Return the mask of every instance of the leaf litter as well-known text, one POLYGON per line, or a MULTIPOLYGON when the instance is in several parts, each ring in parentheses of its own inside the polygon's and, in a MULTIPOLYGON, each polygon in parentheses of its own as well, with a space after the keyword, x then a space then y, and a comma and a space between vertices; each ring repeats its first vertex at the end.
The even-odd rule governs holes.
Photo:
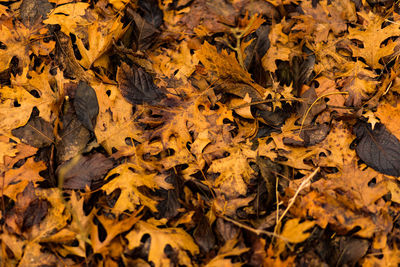
POLYGON ((299 1, 289 0, 187 1, 153 0, 149 1, 103 0, 84 2, 66 0, 0 1, 0 162, 1 180, 0 225, 1 263, 8 266, 53 265, 162 266, 396 266, 400 263, 399 240, 400 167, 399 52, 400 20, 398 3, 394 0, 384 1, 299 1))

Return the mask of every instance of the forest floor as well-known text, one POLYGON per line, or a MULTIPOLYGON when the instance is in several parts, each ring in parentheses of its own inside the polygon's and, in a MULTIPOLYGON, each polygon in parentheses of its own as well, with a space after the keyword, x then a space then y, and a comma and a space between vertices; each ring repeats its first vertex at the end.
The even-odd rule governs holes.
POLYGON ((398 0, 339 0, 331 1, 269 0, 30 0, 10 1, 0 0, 0 245, 0 265, 5 266, 350 266, 398 266, 400 262, 400 182, 400 104, 400 9, 398 0))

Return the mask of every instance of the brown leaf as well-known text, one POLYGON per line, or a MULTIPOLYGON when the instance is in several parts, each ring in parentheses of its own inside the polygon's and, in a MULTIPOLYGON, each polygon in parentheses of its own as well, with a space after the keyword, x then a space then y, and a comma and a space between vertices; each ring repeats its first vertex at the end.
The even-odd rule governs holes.
POLYGON ((51 145, 54 141, 54 134, 52 125, 48 122, 39 117, 35 117, 28 122, 25 126, 14 129, 12 132, 13 135, 19 138, 24 142, 34 147, 40 148, 45 147, 51 145))
POLYGON ((117 75, 117 80, 119 84, 119 88, 122 94, 127 101, 132 104, 144 104, 142 103, 154 104, 158 103, 162 98, 163 100, 164 95, 154 84, 152 76, 140 67, 136 67, 135 65, 129 66, 125 63, 122 63, 120 68, 118 68, 117 75))
POLYGON ((51 204, 46 200, 42 200, 37 198, 30 202, 29 206, 28 206, 23 215, 23 220, 21 228, 21 231, 25 231, 35 225, 39 224, 47 215, 48 209, 49 209, 51 204))
POLYGON ((92 155, 79 157, 77 160, 74 158, 66 162, 57 168, 56 172, 60 180, 62 181, 63 188, 70 189, 84 189, 88 186, 89 188, 93 183, 102 179, 108 170, 112 168, 113 164, 112 160, 99 153, 97 153, 92 155))

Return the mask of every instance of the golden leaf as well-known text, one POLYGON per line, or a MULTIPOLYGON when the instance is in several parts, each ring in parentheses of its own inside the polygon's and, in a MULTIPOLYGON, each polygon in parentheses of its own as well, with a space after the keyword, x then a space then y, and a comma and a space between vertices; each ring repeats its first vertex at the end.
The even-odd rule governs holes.
POLYGON ((143 235, 148 234, 150 235, 150 244, 148 258, 151 261, 157 266, 163 266, 162 263, 167 264, 171 264, 169 258, 165 255, 164 250, 167 245, 171 246, 173 250, 177 253, 177 257, 179 264, 189 266, 193 265, 187 252, 189 252, 193 255, 199 254, 199 249, 192 239, 192 237, 183 230, 179 228, 159 228, 151 222, 139 221, 131 232, 126 235, 126 239, 129 241, 128 248, 133 249, 140 246, 143 235))

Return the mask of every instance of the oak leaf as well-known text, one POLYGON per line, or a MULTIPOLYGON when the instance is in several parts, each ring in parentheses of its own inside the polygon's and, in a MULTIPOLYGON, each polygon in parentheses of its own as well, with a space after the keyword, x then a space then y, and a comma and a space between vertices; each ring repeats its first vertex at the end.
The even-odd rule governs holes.
POLYGON ((247 185, 250 181, 253 176, 254 172, 250 165, 251 161, 255 162, 256 152, 251 150, 249 146, 244 144, 245 145, 238 145, 234 147, 230 147, 227 151, 230 155, 224 158, 217 159, 212 162, 208 171, 210 173, 219 173, 219 176, 215 179, 214 185, 216 188, 220 188, 222 192, 228 196, 228 198, 234 198, 240 195, 246 195, 247 189, 247 185))
POLYGON ((114 148, 120 150, 130 147, 125 140, 133 141, 131 140, 142 141, 142 134, 135 125, 134 118, 132 111, 133 108, 131 104, 125 100, 116 86, 99 83, 91 83, 92 86, 96 92, 99 104, 99 113, 94 130, 98 143, 102 145, 107 152, 111 154, 114 148))
POLYGON ((348 0, 343 0, 331 2, 324 0, 314 6, 311 2, 301 2, 300 6, 304 12, 304 15, 300 15, 295 17, 303 21, 293 27, 292 30, 300 30, 305 32, 305 38, 313 37, 312 39, 317 43, 322 42, 326 40, 330 30, 337 36, 342 32, 347 30, 347 22, 356 22, 357 18, 355 14, 355 4, 348 0))
POLYGON ((29 47, 30 39, 32 32, 21 23, 17 21, 15 24, 7 23, 2 23, 0 30, 0 42, 7 47, 4 49, 0 49, 0 72, 1 72, 7 69, 13 57, 16 57, 19 61, 18 65, 24 69, 25 76, 27 68, 30 61, 29 56, 32 52, 29 47))
POLYGON ((125 236, 129 243, 127 248, 132 249, 140 246, 143 236, 147 234, 150 235, 150 244, 148 258, 151 261, 157 266, 162 266, 162 264, 171 264, 170 259, 165 255, 165 246, 170 245, 177 255, 178 263, 187 266, 191 266, 192 262, 188 254, 189 251, 193 256, 199 253, 199 248, 194 242, 191 236, 182 229, 178 228, 158 228, 154 223, 142 221, 138 221, 133 230, 125 236))
POLYGON ((378 82, 374 80, 377 76, 374 71, 367 69, 367 65, 358 60, 359 61, 353 62, 352 61, 345 63, 342 67, 344 72, 337 75, 342 78, 338 83, 342 88, 343 91, 349 92, 349 96, 346 102, 346 106, 352 105, 358 107, 361 105, 362 101, 368 98, 368 94, 374 93, 378 82))
POLYGON ((92 231, 91 235, 92 245, 93 249, 95 253, 105 253, 108 247, 115 237, 120 234, 127 231, 136 223, 140 220, 141 216, 138 216, 137 212, 125 219, 118 221, 112 218, 108 218, 104 216, 96 216, 96 217, 104 228, 106 232, 106 237, 103 241, 99 239, 99 226, 95 227, 94 225, 91 225, 92 231))
POLYGON ((47 168, 44 162, 40 161, 36 163, 32 157, 27 159, 25 163, 20 168, 8 170, 4 175, 4 181, 0 185, 0 189, 4 195, 16 201, 16 197, 18 193, 22 192, 25 188, 30 182, 34 183, 45 180, 39 174, 39 172, 47 168))
POLYGON ((122 35, 126 31, 127 27, 124 28, 122 23, 120 19, 111 19, 109 20, 99 21, 97 20, 88 26, 87 33, 87 41, 85 37, 85 39, 77 38, 76 43, 79 49, 82 59, 79 60, 79 62, 83 67, 87 69, 91 67, 97 59, 98 59, 109 49, 110 49, 114 42, 118 40, 122 35), (87 46, 84 45, 87 43, 87 46))
POLYGON ((68 35, 71 33, 76 34, 75 30, 81 25, 86 25, 88 22, 87 17, 85 17, 86 11, 88 10, 89 4, 87 3, 66 3, 68 4, 58 6, 50 12, 47 19, 42 22, 48 24, 59 24, 61 27, 61 31, 68 35))
MULTIPOLYGON (((209 72, 214 72, 219 79, 224 79, 239 82, 250 85, 251 87, 250 91, 248 92, 251 97, 256 100, 261 100, 265 96, 269 95, 269 91, 255 83, 248 72, 241 67, 238 62, 234 53, 229 53, 225 50, 218 54, 216 47, 211 45, 207 42, 205 42, 200 49, 195 52, 196 57, 197 57, 209 72)), ((243 97, 246 93, 237 94, 237 92, 230 92, 236 95, 243 97)), ((224 89, 229 91, 229 86, 224 89)))
POLYGON ((111 170, 106 177, 105 181, 116 175, 118 176, 101 187, 108 195, 117 189, 121 191, 120 195, 113 208, 113 211, 118 214, 122 213, 126 210, 130 211, 134 211, 136 205, 142 204, 150 208, 153 212, 157 212, 156 204, 157 206, 157 201, 146 195, 139 190, 139 187, 144 186, 150 189, 157 189, 161 186, 168 188, 165 182, 157 181, 156 174, 147 174, 139 167, 132 163, 124 163, 111 170))
POLYGON ((218 253, 212 260, 207 263, 206 267, 212 267, 227 266, 238 267, 242 266, 242 263, 232 263, 231 259, 230 259, 226 257, 234 256, 238 256, 248 251, 250 249, 248 248, 241 248, 237 245, 238 241, 236 237, 225 242, 225 244, 219 249, 218 253))
POLYGON ((347 36, 348 39, 355 39, 361 41, 363 44, 363 49, 353 44, 351 48, 355 57, 360 57, 364 58, 367 64, 374 69, 382 69, 383 67, 379 61, 382 58, 393 54, 396 43, 390 40, 387 44, 383 44, 384 41, 391 37, 400 36, 400 29, 398 24, 391 23, 387 26, 382 28, 382 23, 384 22, 385 18, 371 12, 367 13, 363 12, 357 12, 364 20, 364 25, 353 28, 349 28, 349 33, 347 36))
POLYGON ((392 105, 391 104, 384 101, 381 101, 379 105, 376 112, 374 114, 379 118, 381 123, 385 125, 385 126, 390 132, 392 134, 397 137, 400 141, 400 125, 397 123, 400 119, 400 104, 392 105))
POLYGON ((15 80, 18 84, 11 87, 4 86, 0 94, 0 98, 2 101, 0 104, 0 114, 9 114, 0 123, 0 134, 11 134, 11 130, 17 128, 26 124, 31 116, 32 110, 35 106, 39 110, 41 118, 48 122, 51 121, 55 108, 54 106, 57 101, 57 95, 52 90, 49 83, 49 74, 45 71, 40 74, 33 72, 28 73, 33 77, 30 79, 19 77, 15 80))
POLYGON ((305 241, 305 240, 312 234, 306 231, 309 231, 316 223, 313 221, 306 221, 300 222, 300 218, 296 218, 289 220, 286 222, 280 235, 285 238, 288 242, 295 243, 300 243, 305 241))

